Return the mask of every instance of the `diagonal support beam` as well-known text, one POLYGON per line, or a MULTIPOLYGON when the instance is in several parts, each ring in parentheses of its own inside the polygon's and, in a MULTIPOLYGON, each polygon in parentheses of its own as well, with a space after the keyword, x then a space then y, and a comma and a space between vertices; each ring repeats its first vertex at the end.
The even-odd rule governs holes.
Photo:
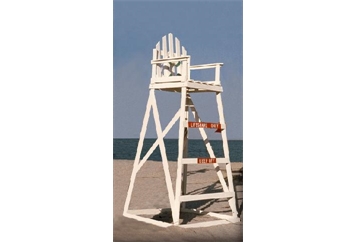
POLYGON ((124 214, 127 213, 131 199, 132 192, 134 187, 134 184, 138 170, 139 161, 141 152, 142 150, 144 138, 147 130, 147 126, 150 114, 150 112, 152 105, 152 96, 154 96, 154 92, 150 91, 146 107, 145 115, 144 116, 142 128, 140 134, 140 138, 138 144, 137 150, 134 163, 132 172, 130 180, 130 183, 124 207, 124 214))
POLYGON ((157 136, 157 138, 153 145, 151 147, 147 152, 145 156, 142 159, 139 164, 137 169, 140 170, 140 169, 147 160, 149 157, 153 152, 161 141, 166 135, 177 121, 179 118, 180 113, 180 109, 179 109, 168 125, 166 127, 162 133, 162 135, 161 136, 157 136))
MULTIPOLYGON (((171 208, 173 208, 174 204, 174 198, 173 187, 169 170, 168 162, 166 152, 165 145, 163 139, 163 135, 158 112, 155 96, 153 94, 152 97, 152 104, 153 114, 156 126, 157 137, 161 137, 158 141, 158 142, 160 149, 165 176, 166 184, 171 208)), ((150 90, 154 91, 154 88, 150 90)))

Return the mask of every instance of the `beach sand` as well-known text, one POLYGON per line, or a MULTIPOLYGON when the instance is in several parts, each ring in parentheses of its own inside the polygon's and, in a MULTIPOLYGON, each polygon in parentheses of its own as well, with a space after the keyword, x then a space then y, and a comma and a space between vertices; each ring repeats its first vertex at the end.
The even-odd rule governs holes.
MULTIPOLYGON (((242 241, 242 222, 214 226, 201 228, 181 228, 176 226, 172 226, 165 228, 128 218, 122 215, 133 166, 133 160, 113 160, 113 238, 114 242, 125 241, 204 241, 242 241)), ((152 161, 147 161, 143 166, 137 175, 129 209, 164 208, 169 208, 169 203, 162 162, 152 161)), ((196 194, 222 191, 221 185, 212 164, 200 164, 198 165, 188 165, 187 190, 188 194, 196 194)), ((200 201, 190 202, 186 204, 187 208, 196 208, 208 211, 223 213, 231 215, 231 211, 226 199, 216 199, 200 201)), ((241 211, 242 197, 242 182, 239 178, 241 173, 237 172, 242 168, 242 163, 231 163, 233 174, 237 200, 237 209, 241 211)), ((217 220, 207 215, 197 216, 190 213, 181 213, 181 223, 186 224, 191 224, 203 221, 217 220)), ((173 189, 175 185, 176 162, 169 162, 169 168, 172 179, 173 189)), ((167 222, 172 222, 170 214, 150 215, 151 218, 160 216, 159 220, 167 222)), ((224 165, 219 165, 225 177, 226 174, 224 165)))

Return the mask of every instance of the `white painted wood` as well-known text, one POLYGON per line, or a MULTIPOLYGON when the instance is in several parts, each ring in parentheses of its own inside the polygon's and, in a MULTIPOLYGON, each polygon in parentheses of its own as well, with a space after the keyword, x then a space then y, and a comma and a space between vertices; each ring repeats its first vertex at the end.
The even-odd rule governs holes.
POLYGON ((208 212, 207 215, 209 215, 209 216, 217 218, 226 220, 232 223, 236 223, 241 221, 240 220, 237 216, 233 216, 229 215, 216 213, 212 212, 208 212))
POLYGON ((154 83, 172 82, 181 82, 182 78, 181 76, 171 76, 169 77, 161 77, 151 78, 151 82, 154 83))
POLYGON ((151 60, 151 64, 157 64, 168 63, 174 61, 174 62, 179 61, 184 61, 190 58, 190 56, 180 56, 180 57, 164 58, 155 60, 151 60))
POLYGON ((186 116, 185 110, 187 94, 186 91, 186 87, 182 87, 181 94, 181 102, 180 106, 181 112, 179 126, 179 133, 178 148, 177 169, 176 184, 175 197, 175 201, 174 206, 172 209, 173 224, 177 225, 179 224, 180 204, 180 198, 182 190, 181 191, 182 181, 182 163, 184 144, 184 128, 185 114, 186 116))
MULTIPOLYGON (((167 36, 163 36, 162 39, 162 47, 163 59, 165 59, 169 58, 168 54, 167 43, 167 36)), ((167 63, 162 63, 163 67, 162 66, 163 70, 163 76, 164 76, 168 77, 170 74, 169 68, 169 64, 167 63)))
POLYGON ((179 88, 180 91, 182 87, 185 86, 184 83, 180 82, 170 82, 168 83, 154 83, 149 86, 150 89, 162 89, 162 90, 174 88, 179 88))
POLYGON ((128 210, 128 213, 138 215, 142 214, 149 215, 153 215, 161 213, 161 209, 137 209, 135 210, 128 210))
POLYGON ((168 58, 167 49, 167 41, 166 36, 163 36, 162 39, 162 49, 163 59, 168 58))
POLYGON ((184 46, 182 46, 182 56, 186 56, 187 54, 187 52, 184 46))
POLYGON ((222 87, 220 86, 213 86, 205 84, 200 83, 188 82, 184 84, 186 85, 186 86, 190 88, 201 89, 206 90, 210 90, 216 92, 222 92, 222 87))
MULTIPOLYGON (((221 93, 217 93, 216 96, 217 103, 219 116, 219 120, 221 123, 225 123, 222 100, 221 93)), ((229 191, 234 193, 235 195, 235 188, 233 184, 232 172, 231 167, 231 163, 227 163, 229 164, 226 164, 226 169, 229 187, 229 191)), ((221 131, 223 146, 224 154, 225 158, 229 158, 229 154, 228 141, 226 131, 226 127, 225 129, 221 131)), ((237 217, 238 213, 237 213, 235 196, 228 201, 233 213, 234 214, 232 215, 237 217)))
POLYGON ((220 85, 220 65, 216 65, 215 74, 215 83, 216 85, 220 85))
POLYGON ((181 55, 181 48, 179 39, 176 37, 175 38, 175 43, 176 57, 182 56, 181 55))
MULTIPOLYGON (((157 43, 155 48, 152 53, 152 71, 149 96, 144 117, 129 187, 124 207, 124 216, 163 227, 171 226, 171 224, 139 216, 141 214, 158 214, 162 209, 144 209, 128 210, 137 173, 145 163, 157 146, 159 146, 168 194, 171 208, 164 210, 172 212, 173 221, 173 225, 179 225, 179 217, 180 211, 187 211, 184 206, 186 201, 194 201, 210 199, 227 198, 232 211, 233 216, 212 213, 197 210, 193 211, 202 215, 206 214, 221 219, 218 221, 214 221, 184 225, 183 228, 196 227, 204 227, 227 223, 227 219, 231 222, 235 222, 237 218, 234 187, 232 181, 232 174, 228 151, 226 129, 223 113, 221 95, 220 95, 223 90, 220 81, 220 68, 224 63, 213 63, 190 66, 190 58, 184 46, 182 46, 178 38, 174 38, 170 32, 167 40, 167 36, 163 36, 161 42, 157 43), (223 127, 222 136, 223 141, 225 158, 217 158, 215 163, 213 164, 223 188, 224 192, 220 193, 191 195, 187 195, 187 164, 197 164, 197 158, 188 158, 188 130, 187 126, 189 110, 190 108, 197 123, 201 121, 189 94, 190 92, 213 92, 217 94, 217 102, 219 114, 219 120, 223 127), (161 90, 173 92, 181 92, 181 101, 180 108, 170 122, 163 131, 161 126, 155 93, 156 90, 161 90), (173 189, 164 142, 164 138, 174 124, 179 120, 179 132, 176 185, 175 192, 173 189), (143 141, 145 136, 151 108, 153 111, 153 116, 156 128, 157 138, 155 142, 145 155, 141 161, 140 160, 143 145, 143 141), (215 81, 197 80, 191 80, 190 77, 191 70, 215 68, 215 81), (225 163, 229 186, 227 186, 222 173, 219 167, 218 163, 225 163)), ((205 141, 208 152, 211 158, 216 158, 204 129, 199 128, 202 137, 205 141)))
POLYGON ((183 208, 182 207, 181 212, 189 213, 193 213, 194 214, 203 216, 206 215, 217 218, 229 221, 233 223, 241 222, 240 221, 240 219, 238 217, 225 214, 217 213, 213 212, 209 212, 197 209, 189 209, 183 208))
POLYGON ((190 66, 190 70, 208 69, 215 68, 218 66, 223 66, 223 63, 212 63, 210 64, 203 64, 190 66))
POLYGON ((234 196, 234 192, 223 192, 219 193, 210 193, 206 194, 188 195, 184 195, 180 196, 180 200, 181 202, 185 201, 191 201, 206 200, 213 199, 226 198, 230 198, 234 196))
MULTIPOLYGON (((153 64, 155 65, 152 65, 152 74, 151 78, 155 78, 157 75, 157 65, 153 64)), ((158 58, 158 53, 157 49, 153 49, 153 55, 152 59, 155 60, 158 58)))
POLYGON ((146 133, 150 112, 151 106, 151 101, 152 97, 151 96, 154 91, 152 90, 150 93, 147 103, 146 107, 146 111, 144 116, 142 128, 140 133, 140 137, 135 158, 133 169, 130 180, 130 183, 127 195, 124 206, 124 213, 128 210, 131 198, 135 180, 137 172, 137 168, 139 164, 140 155, 142 150, 144 138, 146 133))
POLYGON ((163 135, 158 136, 156 140, 149 150, 148 150, 146 154, 142 159, 137 169, 139 170, 147 160, 149 157, 153 152, 161 141, 170 130, 179 118, 180 116, 180 109, 179 109, 168 125, 167 125, 162 134, 163 135))
MULTIPOLYGON (((187 164, 183 164, 182 162, 183 166, 183 170, 182 187, 182 193, 184 196, 187 192, 187 171, 188 169, 187 164)), ((184 133, 183 152, 183 158, 187 158, 188 156, 188 133, 189 131, 187 127, 184 127, 184 133)), ((186 97, 185 104, 185 112, 184 125, 187 121, 188 123, 189 113, 189 106, 187 105, 188 99, 188 97, 186 97)), ((182 208, 185 208, 186 203, 182 203, 182 208)))
MULTIPOLYGON (((174 200, 173 187, 170 175, 166 153, 165 146, 163 139, 164 138, 162 138, 158 141, 161 154, 163 167, 164 169, 166 184, 168 192, 170 205, 172 208, 174 204, 174 200)), ((152 95, 152 104, 153 114, 155 122, 156 127, 157 137, 163 137, 161 126, 159 118, 159 115, 157 107, 156 100, 154 95, 152 95)))
MULTIPOLYGON (((179 39, 175 37, 175 49, 176 53, 175 57, 177 57, 181 56, 181 48, 179 39)), ((176 69, 176 75, 177 73, 181 74, 182 72, 182 64, 180 64, 176 69)))
POLYGON ((173 36, 170 32, 168 35, 169 47, 169 55, 167 55, 171 58, 175 57, 174 54, 173 40, 173 36))
POLYGON ((152 219, 143 217, 133 214, 127 213, 122 214, 126 217, 135 219, 135 220, 152 224, 157 226, 166 228, 170 226, 172 226, 172 224, 160 221, 159 221, 152 219))
MULTIPOLYGON (((205 142, 207 150, 211 158, 215 158, 215 155, 205 131, 203 128, 199 128, 200 133, 202 137, 202 138, 205 142)), ((217 173, 219 180, 223 188, 224 192, 228 192, 229 190, 227 186, 222 173, 220 169, 218 169, 219 165, 215 163, 214 166, 214 168, 218 170, 217 173)), ((192 100, 190 96, 189 102, 190 108, 192 112, 196 122, 202 122, 192 100)))
MULTIPOLYGON (((157 77, 161 77, 161 71, 162 71, 160 66, 158 64, 154 65, 156 64, 151 64, 156 67, 156 71, 154 76, 152 74, 152 77, 157 77)), ((156 49, 155 47, 157 54, 157 58, 155 59, 151 59, 154 60, 161 59, 161 52, 160 47, 160 43, 159 41, 156 45, 156 49)))

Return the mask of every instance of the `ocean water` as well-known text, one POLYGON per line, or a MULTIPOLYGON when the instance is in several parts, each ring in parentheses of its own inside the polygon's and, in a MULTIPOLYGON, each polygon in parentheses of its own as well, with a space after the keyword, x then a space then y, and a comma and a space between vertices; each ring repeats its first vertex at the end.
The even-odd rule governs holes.
MULTIPOLYGON (((113 139, 113 159, 121 159, 134 160, 135 158, 138 143, 139 139, 113 139)), ((209 155, 204 144, 203 140, 196 140, 190 139, 188 142, 188 158, 209 157, 209 155)), ((243 162, 243 140, 229 140, 228 142, 230 158, 230 162, 243 162)), ((167 157, 169 161, 176 161, 178 156, 178 139, 164 139, 167 157)), ((209 140, 215 155, 218 158, 224 157, 223 146, 221 140, 209 140)), ((141 159, 145 155, 155 141, 157 139, 145 139, 144 142, 143 149, 141 153, 141 159)), ((159 146, 155 150, 148 159, 156 161, 162 161, 159 146)))

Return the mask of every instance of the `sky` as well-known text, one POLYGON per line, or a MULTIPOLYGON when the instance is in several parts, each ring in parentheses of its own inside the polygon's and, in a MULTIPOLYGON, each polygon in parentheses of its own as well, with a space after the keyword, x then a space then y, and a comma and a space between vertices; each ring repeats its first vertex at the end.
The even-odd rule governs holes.
MULTIPOLYGON (((243 16, 242 1, 210 1, 206 2, 194 1, 146 1, 114 1, 113 6, 113 114, 113 138, 139 138, 149 93, 148 87, 150 83, 152 50, 165 34, 171 33, 178 38, 191 57, 191 65, 221 62, 225 64, 221 69, 221 81, 223 88, 222 98, 228 139, 243 140, 243 51, 243 35, 242 22, 243 16)), ((156 91, 156 96, 162 129, 167 125, 179 108, 180 100, 180 95, 175 93, 156 91)), ((204 122, 218 122, 218 114, 215 95, 210 93, 191 95, 200 116, 204 122)), ((203 80, 212 80, 214 74, 213 70, 200 70, 192 73, 190 77, 203 80)), ((145 138, 157 138, 152 112, 145 138)), ((178 121, 166 136, 166 138, 178 138, 178 121)), ((222 139, 220 135, 211 130, 206 130, 209 139, 222 139)), ((201 138, 198 130, 190 129, 189 138, 197 139, 201 138)))

